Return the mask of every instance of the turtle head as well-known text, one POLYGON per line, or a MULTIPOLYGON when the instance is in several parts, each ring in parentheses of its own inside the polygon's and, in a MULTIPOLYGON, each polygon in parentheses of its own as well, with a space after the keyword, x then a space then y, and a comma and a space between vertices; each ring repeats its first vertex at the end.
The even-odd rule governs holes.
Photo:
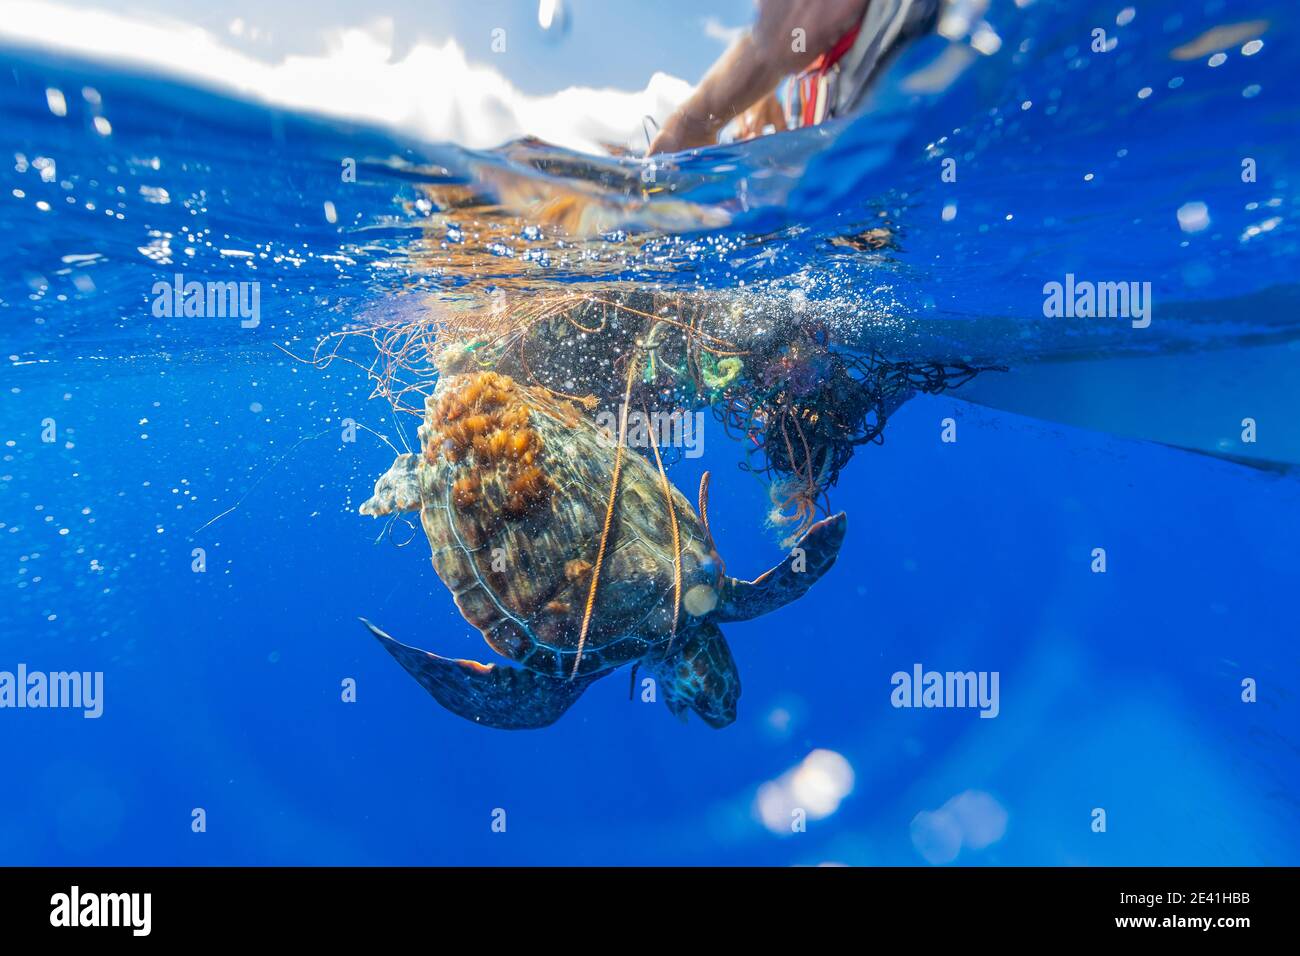
POLYGON ((734 660, 720 631, 715 625, 705 623, 689 630, 674 652, 655 665, 654 670, 666 704, 672 713, 684 721, 688 710, 693 710, 711 727, 719 729, 735 722, 740 684, 734 660))
POLYGON ((422 507, 417 470, 420 458, 411 452, 398 456, 393 465, 376 482, 373 496, 359 507, 359 513, 374 517, 387 515, 395 512, 418 511, 422 507))

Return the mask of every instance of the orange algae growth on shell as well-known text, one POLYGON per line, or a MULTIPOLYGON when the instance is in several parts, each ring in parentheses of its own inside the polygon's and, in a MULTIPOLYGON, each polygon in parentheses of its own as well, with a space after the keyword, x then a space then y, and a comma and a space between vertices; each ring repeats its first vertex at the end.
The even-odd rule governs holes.
POLYGON ((591 570, 592 566, 591 562, 584 559, 571 559, 565 563, 565 575, 568 580, 575 581, 584 578, 591 570))
POLYGON ((508 376, 486 371, 468 375, 465 381, 441 396, 431 413, 426 455, 430 462, 443 458, 472 469, 455 480, 451 494, 457 507, 472 507, 483 500, 486 486, 495 485, 503 490, 501 509, 508 518, 522 518, 548 499, 553 484, 541 466, 544 443, 529 421, 533 408, 563 418, 564 408, 547 408, 537 395, 508 376))
POLYGON ((452 495, 453 500, 457 507, 464 508, 470 508, 478 502, 481 491, 479 480, 477 474, 470 474, 457 479, 453 484, 452 495))

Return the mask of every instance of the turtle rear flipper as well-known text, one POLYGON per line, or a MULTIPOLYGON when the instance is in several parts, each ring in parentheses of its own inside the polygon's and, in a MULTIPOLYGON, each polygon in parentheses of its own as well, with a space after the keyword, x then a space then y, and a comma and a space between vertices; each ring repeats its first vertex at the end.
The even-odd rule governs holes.
POLYGON ((407 453, 398 456, 393 465, 376 482, 373 496, 359 507, 359 513, 377 517, 397 512, 418 511, 421 507, 421 498, 418 475, 419 455, 412 453, 407 453))
POLYGON ((778 609, 802 596, 835 562, 844 538, 847 522, 843 512, 816 523, 806 532, 783 562, 752 581, 725 578, 718 604, 710 618, 719 622, 745 621, 778 609))
POLYGON ((579 677, 573 681, 551 677, 520 669, 461 659, 450 659, 400 643, 362 617, 362 622, 400 664, 445 708, 474 723, 501 729, 529 729, 547 726, 559 718, 597 677, 579 677))

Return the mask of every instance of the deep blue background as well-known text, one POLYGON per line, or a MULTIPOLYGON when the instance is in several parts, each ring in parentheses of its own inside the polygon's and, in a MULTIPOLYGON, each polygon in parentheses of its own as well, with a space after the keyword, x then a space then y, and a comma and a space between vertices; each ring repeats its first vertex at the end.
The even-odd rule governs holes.
MULTIPOLYGON (((968 788, 990 792, 1010 814, 1005 838, 963 863, 1294 863, 1297 854, 1294 648, 1295 482, 1157 446, 1125 442, 938 399, 912 402, 894 421, 886 447, 866 451, 836 495, 852 518, 841 562, 807 600, 757 622, 727 628, 745 683, 739 722, 725 732, 674 722, 662 707, 628 702, 624 676, 598 683, 558 725, 539 733, 489 732, 450 717, 394 665, 354 619, 363 612, 403 638, 449 653, 491 658, 458 617, 420 549, 371 543, 377 527, 351 511, 390 456, 374 439, 346 446, 333 435, 301 446, 238 509, 195 538, 208 551, 208 573, 191 574, 188 533, 222 507, 176 504, 171 490, 187 477, 203 499, 223 474, 295 440, 313 401, 318 419, 343 413, 314 372, 193 367, 87 383, 30 382, 5 405, 63 409, 76 434, 75 451, 37 444, 29 426, 6 498, 31 573, 45 576, 6 611, 5 662, 106 671, 106 714, 94 722, 74 712, 4 712, 9 779, 0 836, 7 862, 320 863, 357 862, 916 862, 908 822, 968 788), (857 786, 838 813, 798 836, 777 839, 750 819, 755 788, 817 747, 836 749, 854 765, 857 786), (1001 715, 985 721, 970 711, 892 710, 889 675, 914 664, 1001 672, 1001 715), (764 720, 776 706, 798 715, 788 735, 776 734, 764 720), (1258 679, 1260 703, 1239 702, 1241 677, 1258 679), (939 442, 940 419, 957 417, 958 442, 939 442), (209 833, 189 832, 189 811, 207 809, 209 833), (1089 832, 1092 808, 1108 809, 1108 833, 1089 832), (1090 573, 1090 550, 1107 548, 1108 573, 1090 573), (339 702, 342 678, 358 680, 358 703, 339 702), (508 833, 490 833, 490 812, 507 809, 508 833), (152 395, 205 395, 154 409, 152 395), (92 556, 109 570, 86 572, 92 556)), ((753 526, 763 490, 725 461, 730 448, 710 430, 715 532, 736 573, 758 572, 779 554, 753 526)))
MULTIPOLYGON (((912 820, 971 790, 1006 813, 1005 831, 987 847, 960 850, 958 864, 1300 863, 1300 755, 1294 598, 1300 486, 1292 475, 971 405, 956 395, 913 400, 891 422, 884 447, 867 447, 844 474, 833 500, 851 519, 839 565, 804 601, 728 632, 745 686, 738 723, 720 733, 627 698, 626 674, 598 683, 559 724, 539 733, 495 733, 450 717, 401 671, 354 619, 363 613, 403 640, 447 654, 491 659, 432 572, 422 538, 399 550, 355 510, 393 455, 372 433, 341 442, 344 417, 394 435, 363 374, 341 363, 323 371, 291 361, 272 342, 307 352, 318 333, 413 303, 416 277, 390 260, 416 237, 410 183, 369 170, 351 194, 338 192, 338 155, 422 155, 373 131, 318 127, 183 88, 17 53, 3 69, 4 122, 27 161, 53 155, 60 175, 49 184, 4 156, 0 219, 16 252, 0 283, 6 366, 0 398, 0 668, 104 670, 106 713, 0 711, 0 863, 922 863, 912 820), (821 747, 841 753, 854 768, 855 785, 837 811, 796 836, 770 833, 753 815, 756 791, 821 747), (174 270, 263 281, 263 325, 256 330, 149 319, 150 284, 174 270), (918 663, 932 669, 1000 671, 1002 714, 891 708, 889 675, 918 663), (74 93, 86 82, 101 90, 115 133, 98 138, 74 93), (152 229, 170 232, 176 265, 156 265, 138 253, 152 229), (42 91, 54 83, 69 92, 70 117, 54 122, 42 91), (138 185, 166 185, 171 204, 145 204, 138 185), (251 268, 217 249, 268 250, 251 268), (321 197, 336 196, 338 227, 321 217, 321 197), (1240 702, 1242 678, 1258 680, 1259 702, 1240 702), (57 420, 59 443, 38 440, 44 417, 57 420), (191 573, 191 548, 206 548, 208 572, 191 573), (359 701, 340 702, 340 681, 356 678, 359 701), (1107 573, 1090 572, 1092 548, 1107 549, 1107 573), (207 810, 208 832, 190 832, 193 807, 207 810), (956 418, 958 441, 940 442, 942 419, 956 418), (1108 811, 1107 833, 1090 831, 1095 807, 1108 811), (495 807, 508 812, 507 833, 490 831, 495 807), (83 266, 62 257, 95 252, 103 259, 83 266)), ((697 265, 705 282, 822 267, 863 304, 891 283, 907 343, 958 340, 1030 355, 1066 353, 1070 337, 1036 333, 1039 285, 1068 267, 1163 281, 1170 301, 1199 301, 1211 318, 1171 320, 1146 339, 1082 335, 1078 368, 1100 353, 1295 341, 1295 314, 1259 311, 1235 294, 1278 293, 1292 280, 1295 130, 1258 119, 1249 134, 1282 165, 1260 192, 1285 221, 1265 243, 1243 247, 1238 232, 1265 213, 1242 208, 1233 178, 1197 180, 1177 150, 1136 118, 1079 100, 1076 118, 1146 154, 1142 174, 1089 200, 1042 179, 971 188, 946 244, 935 238, 943 196, 918 190, 896 207, 906 239, 891 260, 860 265, 826 254, 843 199, 804 185, 810 228, 773 236, 778 261, 755 264, 753 247, 697 265), (1231 223, 1199 239, 1180 236, 1173 210, 1198 197, 1231 223), (1000 208, 1014 201, 1022 211, 1010 240, 1000 208), (961 262, 935 262, 936 251, 956 248, 961 262)), ((781 556, 761 522, 767 491, 736 467, 737 449, 710 422, 704 459, 675 467, 672 478, 692 493, 702 466, 713 468, 713 530, 733 574, 758 574, 781 556)), ((993 169, 1017 152, 985 110, 1018 110, 1019 94, 975 71, 941 101, 916 107, 932 133, 981 116, 989 123, 970 146, 993 169)), ((1241 399, 1205 413, 1229 436, 1244 413, 1262 416, 1261 436, 1295 431, 1294 396, 1242 378, 1241 399)), ((1089 382, 1095 421, 1141 421, 1098 370, 1089 382)), ((915 130, 893 135, 903 186, 936 178, 935 157, 911 153, 915 130)), ((1206 93, 1224 124, 1242 120, 1239 76, 1206 93)), ((879 186, 880 160, 848 150, 825 161, 879 186)), ((1090 164, 1045 127, 1032 134, 1047 162, 1090 164)), ((1197 96, 1168 127, 1193 137, 1207 99, 1197 96)), ((1227 16, 1220 9, 1174 30, 1180 42, 1227 16)), ((1267 92, 1295 71, 1258 58, 1267 92)), ((1046 75, 1030 61, 1014 67, 1025 83, 1046 75)), ((1231 380, 1236 352, 1215 351, 1231 380)))

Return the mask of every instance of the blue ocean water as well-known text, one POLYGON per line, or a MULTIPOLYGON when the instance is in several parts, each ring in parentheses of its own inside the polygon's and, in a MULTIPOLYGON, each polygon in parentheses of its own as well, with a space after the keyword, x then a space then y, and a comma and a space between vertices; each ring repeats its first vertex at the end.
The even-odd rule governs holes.
MULTIPOLYGON (((770 138, 661 162, 648 199, 638 161, 591 159, 531 143, 485 154, 287 113, 154 77, 29 50, 3 50, 0 101, 6 135, 0 214, 14 252, 0 279, 5 335, 0 472, 0 670, 104 672, 103 716, 87 720, 76 710, 0 710, 0 862, 93 864, 1294 864, 1300 861, 1295 614, 1297 284, 1296 16, 1284 3, 1205 3, 995 5, 1001 48, 933 88, 907 82, 938 55, 937 38, 908 52, 863 116, 841 129, 770 138), (355 509, 390 462, 399 427, 360 367, 296 361, 330 332, 400 319, 467 287, 570 289, 595 280, 673 289, 766 289, 860 316, 859 341, 900 358, 965 358, 1010 366, 959 391, 909 401, 843 474, 831 500, 849 513, 849 536, 836 569, 797 605, 726 630, 744 683, 738 722, 721 732, 629 698, 625 672, 596 684, 557 725, 516 734, 475 727, 441 710, 364 632, 362 614, 405 641, 449 655, 493 659, 430 568, 422 539, 402 549, 355 509), (480 187, 508 180, 544 194, 581 195, 602 211, 594 238, 558 244, 528 230, 509 254, 466 247, 467 224, 432 226, 425 186, 480 187), (1043 285, 1066 277, 1153 283, 1153 323, 1045 318, 1043 285), (152 288, 175 275, 261 282, 259 321, 154 317, 152 288), (998 673, 999 712, 892 707, 892 675, 923 669, 998 673), (1211 28, 1267 20, 1249 38, 1174 58, 1211 28), (833 241, 885 221, 897 240, 870 252, 833 241), (1109 52, 1090 52, 1095 27, 1118 40, 1109 52), (346 419, 365 425, 356 443, 342 440, 346 419), (357 182, 340 179, 343 159, 357 159, 357 182), (1242 442, 1243 418, 1256 420, 1258 441, 1242 442)), ((732 574, 757 575, 782 556, 764 523, 767 488, 737 467, 739 447, 708 431, 704 458, 675 464, 671 478, 687 491, 712 469, 711 525, 732 574)))

